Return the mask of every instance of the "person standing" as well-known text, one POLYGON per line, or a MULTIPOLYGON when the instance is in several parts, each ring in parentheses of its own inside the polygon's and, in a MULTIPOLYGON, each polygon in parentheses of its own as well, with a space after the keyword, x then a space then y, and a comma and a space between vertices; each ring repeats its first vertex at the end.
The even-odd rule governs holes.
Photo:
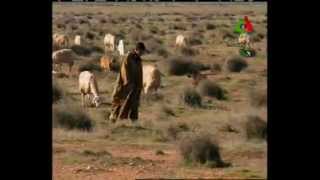
POLYGON ((143 43, 139 41, 136 45, 135 49, 129 52, 126 58, 122 61, 121 65, 120 72, 117 78, 117 82, 113 92, 112 99, 112 111, 108 119, 115 123, 119 119, 126 119, 130 118, 132 123, 137 126, 138 122, 138 110, 140 102, 140 95, 143 88, 143 76, 142 67, 141 56, 147 52, 149 52, 143 43))

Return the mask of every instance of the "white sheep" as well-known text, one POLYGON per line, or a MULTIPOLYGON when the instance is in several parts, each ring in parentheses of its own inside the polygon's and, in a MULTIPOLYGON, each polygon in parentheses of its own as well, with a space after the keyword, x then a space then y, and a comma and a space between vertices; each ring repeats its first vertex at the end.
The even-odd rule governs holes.
POLYGON ((92 104, 89 105, 95 105, 95 107, 99 107, 101 103, 101 98, 99 97, 99 93, 97 81, 96 80, 94 74, 88 71, 84 71, 80 73, 79 78, 79 88, 81 95, 82 106, 85 107, 85 103, 86 99, 92 104))

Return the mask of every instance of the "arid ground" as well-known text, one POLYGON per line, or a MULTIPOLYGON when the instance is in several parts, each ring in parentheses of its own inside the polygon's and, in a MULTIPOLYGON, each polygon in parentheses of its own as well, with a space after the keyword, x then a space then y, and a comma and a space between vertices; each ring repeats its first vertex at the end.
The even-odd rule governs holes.
POLYGON ((55 180, 75 180, 84 179, 105 180, 145 178, 209 178, 226 177, 249 178, 267 178, 267 142, 263 139, 248 139, 246 122, 249 116, 256 116, 267 122, 267 105, 261 99, 266 101, 267 79, 267 5, 254 6, 242 5, 185 5, 165 6, 145 5, 111 6, 103 5, 97 6, 69 5, 53 4, 53 33, 63 33, 68 35, 72 41, 77 33, 82 36, 83 48, 78 48, 78 54, 88 59, 76 61, 71 78, 54 78, 53 81, 58 84, 64 93, 64 97, 53 104, 53 109, 65 106, 81 109, 81 99, 78 87, 78 67, 87 63, 99 65, 98 60, 103 53, 103 38, 106 33, 116 34, 116 39, 123 39, 125 43, 125 52, 133 48, 137 40, 142 40, 153 53, 143 56, 143 64, 156 63, 165 75, 162 79, 162 85, 157 94, 153 98, 142 96, 140 110, 140 122, 142 127, 132 127, 129 121, 123 121, 112 124, 106 119, 110 110, 111 94, 116 80, 117 72, 103 72, 98 69, 93 71, 97 78, 100 94, 106 102, 97 108, 89 108, 84 110, 94 124, 92 131, 71 130, 60 127, 53 128, 53 176, 55 180), (208 76, 209 80, 219 85, 224 91, 226 98, 222 100, 202 96, 202 107, 192 107, 185 104, 181 97, 185 88, 192 88, 191 79, 186 76, 177 76, 166 73, 165 62, 178 55, 190 58, 195 62, 215 67, 216 74, 208 76), (205 165, 185 163, 179 149, 180 140, 185 136, 194 133, 207 133, 219 144, 222 159, 226 162, 231 163, 231 167, 217 168, 211 168, 205 165), (257 53, 255 57, 243 58, 249 66, 240 72, 229 72, 224 69, 226 59, 239 55, 237 43, 238 34, 233 33, 233 28, 237 21, 247 15, 252 22, 256 33, 252 34, 253 46, 257 53), (189 51, 182 53, 174 48, 175 38, 178 34, 182 34, 190 40, 189 51))

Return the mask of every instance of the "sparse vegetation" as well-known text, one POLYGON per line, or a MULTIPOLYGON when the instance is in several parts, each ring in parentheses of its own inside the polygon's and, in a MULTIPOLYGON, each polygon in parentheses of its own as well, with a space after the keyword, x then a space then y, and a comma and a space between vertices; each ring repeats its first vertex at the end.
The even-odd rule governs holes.
POLYGON ((217 84, 208 80, 203 80, 205 81, 200 82, 199 87, 199 91, 202 96, 208 96, 217 98, 219 100, 225 100, 226 98, 224 90, 217 84))
POLYGON ((215 62, 212 66, 212 70, 216 72, 218 72, 222 71, 222 68, 220 64, 216 63, 215 62))
POLYGON ((164 48, 161 48, 157 50, 157 54, 160 56, 164 56, 162 57, 167 58, 169 56, 169 52, 164 48))
POLYGON ((172 140, 176 140, 178 139, 178 135, 182 132, 186 132, 190 130, 189 126, 185 123, 173 123, 175 124, 171 124, 167 129, 167 134, 168 138, 172 140))
POLYGON ((157 150, 155 154, 158 155, 165 155, 165 153, 161 150, 157 150))
POLYGON ((245 127, 246 125, 246 130, 247 138, 250 139, 266 139, 267 137, 267 123, 258 116, 254 115, 249 115, 245 127))
POLYGON ((197 50, 190 47, 182 47, 180 50, 181 54, 185 56, 194 56, 200 53, 197 51, 197 50))
POLYGON ((202 43, 203 42, 199 39, 195 38, 191 38, 189 41, 189 44, 193 46, 194 45, 201 45, 202 43))
POLYGON ((185 104, 192 107, 201 107, 202 105, 202 99, 198 92, 195 90, 191 88, 185 88, 182 95, 181 96, 182 99, 185 104))
POLYGON ((62 88, 61 88, 59 84, 54 81, 52 85, 52 102, 54 103, 58 101, 64 97, 64 92, 62 88))
POLYGON ((190 73, 191 70, 190 70, 193 63, 191 59, 184 57, 174 57, 170 59, 169 59, 167 63, 168 70, 167 68, 167 70, 170 75, 178 75, 176 76, 184 75, 190 73))
POLYGON ((86 71, 96 71, 101 72, 102 70, 100 66, 94 62, 90 61, 85 63, 84 63, 80 65, 79 66, 78 70, 79 72, 86 71))
POLYGON ((190 163, 192 164, 197 163, 204 164, 210 167, 226 167, 231 165, 228 163, 223 162, 223 161, 220 154, 220 149, 217 143, 212 140, 210 136, 206 134, 202 134, 198 135, 194 134, 194 135, 185 138, 180 142, 180 146, 179 146, 182 157, 183 156, 185 163, 190 163))
POLYGON ((228 59, 226 63, 226 68, 231 72, 239 72, 246 68, 247 68, 248 65, 246 61, 240 57, 233 57, 229 59, 228 59))
POLYGON ((219 7, 212 5, 202 8, 192 5, 168 4, 164 6, 147 5, 131 6, 99 6, 92 4, 89 9, 83 6, 67 5, 53 3, 53 33, 66 34, 69 38, 69 49, 74 45, 74 36, 81 35, 81 47, 73 47, 79 57, 75 61, 70 75, 67 64, 63 64, 61 71, 57 68, 52 76, 53 80, 62 88, 64 96, 52 104, 54 112, 57 107, 66 114, 72 113, 72 119, 79 116, 78 112, 85 113, 94 125, 89 133, 78 128, 69 129, 58 125, 54 120, 53 139, 53 179, 83 179, 89 175, 96 179, 110 179, 165 176, 174 177, 237 177, 242 178, 265 177, 267 172, 265 164, 267 155, 266 149, 267 144, 260 135, 247 142, 247 112, 255 113, 264 121, 267 117, 267 103, 264 98, 267 69, 266 27, 265 6, 246 6, 240 5, 219 7), (112 95, 119 73, 114 72, 115 67, 119 69, 121 60, 118 51, 115 50, 116 65, 111 65, 111 72, 100 72, 100 57, 105 54, 103 40, 107 33, 115 35, 115 49, 120 39, 124 40, 125 54, 134 48, 137 41, 142 41, 151 52, 142 56, 143 64, 157 64, 164 76, 161 76, 161 86, 157 93, 147 96, 142 92, 140 102, 138 126, 132 124, 129 119, 119 120, 114 124, 108 121, 112 108, 112 95), (239 18, 243 18, 245 10, 255 11, 256 17, 250 19, 254 24, 255 31, 252 35, 253 48, 258 52, 254 58, 243 58, 248 64, 249 68, 244 68, 238 73, 225 73, 220 70, 228 71, 225 59, 239 55, 237 43, 238 35, 232 31, 239 18), (211 151, 205 143, 197 143, 192 151, 196 158, 184 158, 177 149, 183 137, 190 134, 190 141, 203 132, 209 132, 214 144, 221 145, 220 155, 229 162, 235 163, 237 167, 215 170, 201 166, 217 167, 219 162, 208 160, 202 164, 196 157, 206 150, 208 157, 211 151), (99 87, 99 95, 103 99, 101 107, 81 109, 81 98, 78 86, 78 68, 93 71, 99 87), (195 72, 208 75, 207 79, 224 90, 227 101, 221 101, 203 94, 209 94, 210 85, 205 87, 206 93, 200 91, 202 81, 194 88, 193 79, 188 76, 195 72), (187 48, 199 53, 182 53, 181 48, 174 48, 176 37, 180 34, 185 35, 187 48), (184 96, 185 87, 194 92, 184 96), (70 76, 67 78, 58 78, 60 74, 70 76), (91 32, 93 37, 87 37, 87 32, 91 32), (181 166, 183 161, 190 167, 181 166), (79 110, 76 114, 70 107, 79 110), (177 58, 179 62, 169 62, 177 58), (190 102, 191 106, 186 103, 185 99, 190 102), (58 23, 63 28, 57 28, 58 23), (225 18, 224 13, 230 14, 225 18), (158 171, 151 171, 154 167, 158 171))
POLYGON ((89 56, 91 54, 91 50, 88 48, 84 46, 78 45, 74 45, 70 47, 72 48, 71 49, 78 55, 85 56, 89 56))
POLYGON ((89 115, 80 109, 80 108, 69 105, 68 105, 63 104, 56 107, 53 107, 53 127, 60 128, 64 128, 68 130, 73 130, 75 129, 85 131, 90 131, 93 129, 94 125, 93 120, 88 116, 89 115))
POLYGON ((206 26, 207 31, 208 30, 211 30, 216 29, 216 26, 213 24, 208 23, 206 26))

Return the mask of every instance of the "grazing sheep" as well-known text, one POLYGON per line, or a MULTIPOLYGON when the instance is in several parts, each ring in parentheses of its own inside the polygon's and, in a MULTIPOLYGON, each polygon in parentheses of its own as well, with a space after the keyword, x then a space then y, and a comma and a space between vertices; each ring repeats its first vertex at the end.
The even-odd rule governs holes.
POLYGON ((101 57, 100 60, 100 64, 101 70, 102 68, 104 72, 111 71, 113 63, 115 63, 115 59, 110 55, 105 55, 101 57))
POLYGON ((79 45, 80 47, 81 43, 81 36, 80 35, 76 35, 75 38, 74 43, 75 45, 79 45))
POLYGON ((96 80, 94 74, 88 71, 84 71, 80 73, 79 78, 79 89, 81 94, 82 106, 85 107, 85 99, 88 99, 91 104, 95 105, 95 107, 99 107, 101 103, 100 100, 101 102, 99 95, 98 85, 96 80))
POLYGON ((112 52, 114 51, 115 47, 115 36, 113 36, 113 35, 109 33, 105 35, 104 40, 105 52, 111 51, 112 52))
POLYGON ((175 47, 185 47, 186 45, 186 41, 184 36, 180 34, 180 35, 177 36, 176 39, 175 47))
POLYGON ((124 56, 124 45, 123 40, 120 40, 118 45, 117 49, 119 52, 120 56, 124 56))
POLYGON ((62 69, 62 64, 67 64, 69 67, 69 73, 71 73, 72 67, 75 59, 79 58, 72 49, 63 49, 53 52, 52 57, 53 64, 56 66, 59 66, 60 72, 62 69))
POLYGON ((68 48, 69 46, 69 39, 66 35, 62 34, 58 34, 56 32, 53 36, 53 50, 57 50, 65 48, 68 48))
POLYGON ((161 83, 161 75, 163 75, 159 70, 157 66, 155 65, 144 65, 143 68, 143 81, 144 93, 147 94, 151 91, 152 91, 156 92, 159 87, 160 87, 161 83))

